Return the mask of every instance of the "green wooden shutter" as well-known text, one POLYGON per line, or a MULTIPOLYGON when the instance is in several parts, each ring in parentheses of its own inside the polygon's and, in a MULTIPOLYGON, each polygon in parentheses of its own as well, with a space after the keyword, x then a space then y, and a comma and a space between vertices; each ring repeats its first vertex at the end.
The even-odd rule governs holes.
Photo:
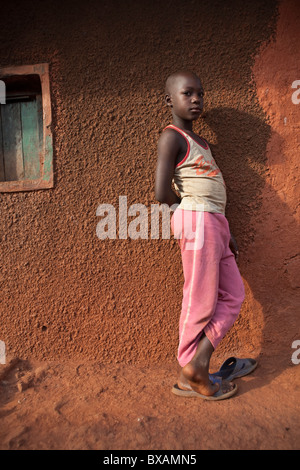
POLYGON ((26 101, 11 102, 0 106, 0 181, 32 180, 40 178, 40 154, 42 150, 42 137, 43 121, 41 99, 39 94, 34 100, 26 101))

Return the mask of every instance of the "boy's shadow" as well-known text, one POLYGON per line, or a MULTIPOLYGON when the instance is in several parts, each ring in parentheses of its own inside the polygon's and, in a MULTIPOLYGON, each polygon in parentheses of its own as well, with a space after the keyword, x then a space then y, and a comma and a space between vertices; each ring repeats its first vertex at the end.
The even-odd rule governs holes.
MULTIPOLYGON (((276 297, 276 292, 272 292, 266 297, 264 282, 268 278, 268 286, 272 285, 270 278, 270 262, 267 258, 270 254, 276 258, 276 254, 280 253, 280 247, 282 243, 282 236, 288 240, 288 235, 282 226, 279 240, 275 236, 265 255, 263 243, 259 255, 259 271, 255 273, 250 267, 251 259, 248 255, 248 251, 256 240, 258 226, 257 215, 262 216, 261 211, 264 191, 267 189, 272 198, 277 213, 286 214, 291 213, 289 231, 296 233, 298 229, 298 224, 292 216, 290 209, 266 182, 266 177, 268 173, 267 150, 267 145, 271 137, 271 128, 264 120, 239 110, 228 108, 216 108, 208 111, 204 114, 202 124, 205 128, 199 131, 216 143, 210 143, 213 155, 220 167, 226 183, 228 199, 226 213, 232 232, 237 239, 241 256, 239 267, 242 275, 252 291, 254 299, 260 304, 263 315, 261 330, 261 340, 259 358, 259 364, 263 369, 266 356, 270 356, 270 340, 275 331, 282 332, 282 318, 278 315, 269 320, 276 297)), ((290 365, 287 361, 282 360, 273 367, 265 366, 263 384, 274 379, 274 372, 278 375, 290 365)), ((272 143, 276 138, 276 147, 279 153, 284 140, 272 130, 272 143)), ((247 389, 259 387, 260 381, 251 380, 247 389)), ((283 343, 277 345, 278 353, 285 348, 283 343)), ((251 337, 251 323, 247 334, 251 337)), ((290 358, 293 350, 289 349, 290 358)))

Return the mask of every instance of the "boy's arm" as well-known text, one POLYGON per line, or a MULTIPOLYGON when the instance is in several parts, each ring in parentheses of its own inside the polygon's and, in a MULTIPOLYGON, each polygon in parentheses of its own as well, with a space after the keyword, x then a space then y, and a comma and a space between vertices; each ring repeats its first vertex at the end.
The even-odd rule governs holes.
POLYGON ((159 202, 168 204, 170 206, 176 203, 180 204, 180 199, 174 191, 173 191, 171 186, 175 167, 176 158, 181 148, 180 140, 173 130, 165 130, 159 139, 158 144, 158 155, 156 171, 155 188, 155 197, 159 202))

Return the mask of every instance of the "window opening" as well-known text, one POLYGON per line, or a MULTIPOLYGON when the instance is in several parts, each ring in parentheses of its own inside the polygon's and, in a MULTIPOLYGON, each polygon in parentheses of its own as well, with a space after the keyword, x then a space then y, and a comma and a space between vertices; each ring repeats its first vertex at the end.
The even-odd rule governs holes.
POLYGON ((8 191, 27 190, 53 187, 52 166, 52 152, 51 113, 48 70, 47 63, 36 66, 19 67, 0 70, 0 78, 5 84, 6 91, 5 104, 0 104, 0 191, 8 191))

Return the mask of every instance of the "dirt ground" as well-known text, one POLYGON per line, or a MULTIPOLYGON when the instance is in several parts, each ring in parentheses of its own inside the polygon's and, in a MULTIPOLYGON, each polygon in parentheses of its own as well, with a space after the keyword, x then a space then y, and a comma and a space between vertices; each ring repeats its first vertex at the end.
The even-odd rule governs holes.
MULTIPOLYGON (((259 366, 251 375, 237 380, 238 392, 235 397, 220 402, 210 402, 195 398, 182 398, 171 394, 170 390, 176 378, 177 364, 149 365, 127 365, 121 364, 105 365, 89 362, 37 362, 12 358, 5 365, 1 365, 0 376, 0 446, 1 450, 118 450, 261 450, 270 449, 295 450, 300 448, 299 418, 300 414, 300 368, 282 357, 259 357, 259 366)), ((212 366, 216 371, 220 364, 220 358, 215 358, 212 366)))

